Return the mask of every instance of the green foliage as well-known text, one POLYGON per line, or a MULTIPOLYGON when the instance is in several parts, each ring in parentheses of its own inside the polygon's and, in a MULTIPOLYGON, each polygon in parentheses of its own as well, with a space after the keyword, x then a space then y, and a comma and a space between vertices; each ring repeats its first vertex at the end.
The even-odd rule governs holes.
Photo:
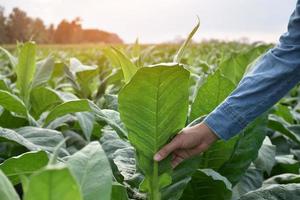
POLYGON ((0 169, 0 199, 3 200, 20 200, 19 196, 18 195, 14 189, 13 186, 8 179, 0 169))
POLYGON ((101 195, 101 199, 105 200, 109 200, 111 196, 112 180, 112 175, 110 166, 105 154, 98 142, 92 142, 85 147, 81 150, 69 157, 67 163, 72 173, 75 177, 80 186, 83 196, 83 200, 93 200, 99 198, 101 195))
POLYGON ((18 59, 18 63, 16 67, 17 82, 16 83, 18 88, 20 92, 20 95, 27 106, 29 105, 29 97, 30 91, 32 87, 32 83, 36 69, 36 44, 32 42, 28 42, 21 46, 19 51, 20 51, 18 59))
POLYGON ((9 179, 13 185, 15 185, 20 182, 19 177, 22 176, 30 176, 31 174, 47 165, 48 161, 48 157, 46 153, 43 151, 32 151, 20 155, 16 157, 12 157, 6 160, 1 164, 0 165, 0 170, 2 170, 9 179))
POLYGON ((222 199, 226 200, 231 198, 231 192, 232 188, 231 184, 227 179, 211 169, 202 169, 195 172, 191 181, 185 190, 183 194, 182 199, 209 200, 213 200, 222 199))
POLYGON ((88 46, 88 47, 56 46, 54 51, 46 47, 37 49, 34 43, 19 44, 15 55, 2 48, 0 52, 0 168, 0 198, 19 200, 17 193, 25 200, 62 199, 95 200, 100 198, 110 200, 144 199, 167 200, 192 199, 226 199, 230 200, 271 198, 276 199, 298 199, 299 188, 300 146, 299 86, 295 87, 291 92, 266 114, 258 118, 239 134, 227 141, 219 140, 203 153, 185 161, 172 170, 170 163, 171 156, 159 163, 153 161, 153 155, 191 121, 190 126, 198 123, 227 97, 237 85, 247 71, 251 70, 259 56, 271 45, 257 44, 253 45, 233 42, 204 42, 187 47, 199 26, 198 23, 183 45, 141 45, 137 42, 133 45, 108 48, 88 46))
POLYGON ((125 124, 129 132, 129 140, 135 148, 137 152, 137 157, 140 169, 142 170, 146 177, 142 188, 149 193, 149 199, 160 199, 159 189, 170 184, 170 167, 169 159, 160 163, 153 161, 154 154, 164 145, 184 126, 187 113, 188 103, 188 89, 189 73, 181 66, 176 65, 172 66, 159 66, 140 69, 128 84, 122 90, 119 95, 119 108, 122 120, 125 124), (178 107, 179 104, 181 109, 172 109, 178 107))
POLYGON ((48 167, 36 173, 31 176, 27 186, 25 195, 24 200, 55 200, 59 199, 70 200, 81 200, 83 199, 80 191, 80 187, 71 173, 65 166, 48 166, 48 167))

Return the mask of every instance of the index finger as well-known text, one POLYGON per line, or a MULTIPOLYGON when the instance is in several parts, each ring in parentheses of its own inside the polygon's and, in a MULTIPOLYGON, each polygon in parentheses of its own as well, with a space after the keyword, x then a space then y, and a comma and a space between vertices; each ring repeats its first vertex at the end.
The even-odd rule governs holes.
POLYGON ((175 150, 180 147, 181 143, 180 145, 180 139, 179 141, 178 136, 176 136, 171 142, 166 145, 154 155, 154 160, 156 161, 160 161, 164 159, 171 153, 175 150))

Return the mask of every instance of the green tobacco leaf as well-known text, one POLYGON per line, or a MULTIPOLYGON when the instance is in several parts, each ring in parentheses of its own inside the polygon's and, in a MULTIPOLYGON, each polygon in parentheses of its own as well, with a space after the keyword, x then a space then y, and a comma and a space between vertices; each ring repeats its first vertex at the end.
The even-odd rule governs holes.
POLYGON ((232 187, 230 182, 224 177, 215 171, 211 169, 200 169, 202 170, 197 170, 195 174, 193 175, 192 179, 185 190, 181 199, 184 200, 222 200, 229 200, 231 199, 232 187))
POLYGON ((138 68, 135 64, 131 62, 129 58, 121 51, 115 48, 113 48, 113 50, 115 54, 118 59, 122 69, 125 81, 125 83, 128 83, 136 72, 137 72, 138 68))
POLYGON ((127 139, 127 133, 125 130, 123 123, 121 122, 120 115, 117 111, 106 109, 101 110, 98 106, 91 102, 89 102, 91 110, 95 115, 96 120, 98 121, 102 121, 106 123, 116 131, 120 138, 125 139, 127 139))
POLYGON ((210 75, 199 89, 197 93, 196 97, 191 107, 190 120, 191 121, 192 121, 201 116, 208 114, 222 102, 232 91, 235 87, 235 86, 230 80, 225 77, 221 75, 220 71, 219 70, 214 73, 215 74, 210 75))
POLYGON ((91 87, 95 85, 94 83, 98 74, 98 67, 96 66, 91 66, 82 64, 79 60, 75 58, 71 58, 70 61, 70 66, 68 70, 66 71, 68 76, 69 80, 71 80, 72 84, 77 86, 75 88, 80 90, 80 94, 85 98, 88 98, 94 90, 98 89, 97 88, 93 88, 91 87))
POLYGON ((219 141, 214 144, 208 150, 202 154, 201 159, 199 163, 199 168, 210 168, 218 172, 224 176, 234 185, 236 184, 252 162, 256 159, 258 151, 264 139, 266 132, 265 130, 266 122, 265 118, 258 118, 243 131, 243 132, 227 141, 219 141))
POLYGON ((110 200, 111 195, 112 183, 112 174, 108 159, 107 159, 104 151, 101 146, 98 142, 92 142, 85 147, 81 150, 69 157, 67 163, 72 173, 75 177, 80 185, 84 200, 94 200, 100 197, 104 200, 110 200))
POLYGON ((20 199, 13 186, 8 179, 0 169, 0 200, 20 200, 20 199))
POLYGON ((136 172, 136 167, 135 152, 134 148, 130 145, 128 141, 125 141, 120 138, 115 131, 111 130, 106 127, 102 129, 103 134, 101 138, 100 139, 101 144, 107 156, 111 163, 114 163, 111 165, 115 165, 117 169, 112 171, 114 172, 114 177, 120 177, 121 181, 118 182, 122 182, 124 180, 128 180, 133 177, 136 172))
POLYGON ((61 104, 52 109, 45 120, 45 125, 49 124, 50 122, 59 117, 61 117, 67 114, 79 112, 91 111, 88 100, 73 100, 61 104))
POLYGON ((231 157, 221 166, 218 172, 227 178, 233 185, 237 184, 239 180, 243 174, 250 165, 252 161, 253 161, 257 158, 258 152, 264 140, 266 133, 266 122, 267 124, 266 116, 258 118, 247 127, 243 132, 239 134, 239 138, 237 142, 234 147, 231 157))
POLYGON ((268 116, 270 117, 269 118, 268 127, 283 134, 285 136, 299 145, 300 145, 300 136, 296 134, 293 130, 289 129, 290 124, 287 122, 282 118, 272 114, 268 116))
POLYGON ((195 173, 198 168, 199 162, 199 156, 189 159, 184 161, 177 166, 172 172, 172 184, 169 185, 162 190, 162 199, 165 200, 176 200, 180 199, 181 196, 191 179, 191 176, 195 173))
POLYGON ((91 66, 82 64, 78 59, 73 57, 74 58, 70 58, 70 71, 75 75, 77 73, 85 71, 96 70, 97 68, 97 66, 91 66))
POLYGON ((23 116, 27 116, 27 110, 25 105, 21 99, 20 99, 16 96, 8 92, 9 91, 0 90, 0 106, 1 106, 7 110, 23 116))
POLYGON ((6 91, 10 92, 11 90, 9 84, 10 86, 10 81, 7 80, 7 79, 0 77, 0 90, 6 91))
POLYGON ((96 120, 105 122, 113 128, 118 134, 121 138, 127 138, 127 134, 126 132, 120 124, 121 124, 119 117, 119 115, 116 111, 110 110, 102 110, 96 105, 92 102, 88 100, 72 100, 61 104, 52 109, 46 118, 44 124, 44 126, 46 126, 52 121, 67 114, 85 112, 93 112, 94 115, 96 120))
POLYGON ((47 165, 48 161, 48 157, 46 153, 43 151, 35 151, 37 152, 31 151, 33 152, 28 152, 20 155, 16 157, 12 157, 6 160, 1 164, 0 163, 0 168, 10 180, 11 181, 13 185, 15 185, 20 182, 19 176, 25 175, 28 176, 35 172, 36 171, 47 165))
POLYGON ((8 110, 4 110, 0 116, 0 127, 13 129, 15 128, 19 128, 23 126, 28 126, 28 121, 25 117, 19 116, 17 116, 9 111, 8 110))
POLYGON ((126 188, 122 185, 118 183, 113 183, 112 192, 111 199, 114 200, 128 200, 128 197, 126 188))
POLYGON ((239 200, 287 200, 295 200, 300 199, 300 184, 293 184, 281 185, 275 184, 268 187, 259 189, 254 191, 252 191, 242 196, 239 200))
POLYGON ((111 63, 112 67, 117 67, 121 66, 119 61, 118 57, 112 48, 105 48, 104 47, 103 52, 107 58, 108 58, 111 63))
POLYGON ((280 155, 275 157, 276 162, 272 170, 271 176, 272 176, 284 173, 292 173, 297 174, 299 173, 300 163, 298 160, 295 160, 293 155, 280 155))
POLYGON ((220 140, 213 144, 208 150, 204 152, 199 163, 199 167, 202 168, 210 168, 217 171, 227 160, 229 160, 234 150, 236 144, 238 140, 238 137, 236 136, 227 141, 220 140))
POLYGON ((178 63, 180 63, 182 57, 186 49, 190 42, 191 42, 192 38, 199 28, 200 26, 200 20, 198 16, 197 18, 197 23, 195 27, 193 29, 189 34, 187 39, 185 41, 181 46, 180 48, 174 57, 173 62, 178 63))
POLYGON ((236 200, 240 198, 240 196, 241 196, 249 192, 257 189, 261 187, 263 182, 264 177, 263 176, 263 172, 252 165, 246 170, 246 171, 244 175, 242 177, 239 182, 233 189, 233 195, 232 200, 236 200))
POLYGON ((59 142, 63 140, 63 135, 59 132, 54 130, 38 128, 36 127, 24 127, 22 128, 16 130, 16 131, 8 129, 0 128, 0 138, 11 141, 15 142, 23 146, 32 151, 36 151, 43 150, 47 151, 52 152, 57 144, 59 144, 59 142))
POLYGON ((174 136, 178 131, 184 127, 187 115, 188 103, 189 72, 179 65, 175 66, 163 66, 141 68, 127 85, 123 88, 119 94, 119 109, 121 118, 129 132, 128 136, 130 141, 135 148, 137 153, 138 165, 145 175, 149 182, 150 188, 148 188, 149 198, 155 200, 160 198, 159 190, 161 189, 158 184, 160 176, 168 172, 171 168, 169 158, 159 163, 153 161, 154 154, 174 136))
POLYGON ((32 175, 30 178, 26 194, 24 196, 24 200, 56 200, 60 199, 65 200, 83 200, 80 190, 80 188, 75 179, 67 168, 63 166, 50 166, 45 169, 32 175))
POLYGON ((49 79, 51 78, 54 67, 54 62, 53 58, 49 56, 50 57, 45 58, 45 59, 38 62, 37 61, 36 71, 34 75, 34 77, 32 81, 32 88, 34 88, 42 85, 48 82, 49 79))
POLYGON ((90 141, 92 133, 94 126, 95 118, 93 114, 88 112, 80 112, 75 114, 78 120, 78 122, 83 133, 87 141, 90 141))
POLYGON ((264 187, 274 184, 285 184, 296 183, 300 183, 300 175, 296 174, 286 173, 278 175, 277 175, 270 178, 264 181, 263 185, 264 187))
POLYGON ((32 81, 35 73, 36 67, 36 62, 35 58, 36 54, 36 44, 32 42, 27 42, 20 48, 20 52, 17 66, 16 70, 17 78, 17 87, 20 91, 20 95, 23 99, 26 105, 28 105, 29 101, 29 96, 31 88, 32 81))
POLYGON ((31 104, 31 112, 34 117, 38 117, 44 112, 63 102, 58 93, 54 90, 50 88, 42 87, 36 87, 38 88, 34 88, 31 92, 31 96, 30 100, 31 104))
POLYGON ((272 144, 269 138, 270 137, 266 137, 258 153, 258 156, 254 163, 256 167, 257 168, 267 172, 270 175, 272 169, 275 163, 276 150, 276 146, 272 144))
POLYGON ((236 53, 232 54, 229 58, 220 63, 219 68, 222 74, 236 85, 239 83, 243 76, 247 68, 251 62, 252 62, 264 52, 265 52, 268 47, 269 46, 264 45, 260 45, 255 47, 244 53, 236 53))
POLYGON ((291 124, 292 124, 294 120, 293 117, 293 116, 289 107, 287 106, 282 105, 278 103, 275 107, 275 109, 274 114, 278 116, 283 118, 286 121, 291 124))
POLYGON ((16 68, 18 61, 19 60, 8 51, 5 49, 1 47, 0 46, 0 51, 1 51, 6 55, 9 60, 11 64, 13 69, 16 68))

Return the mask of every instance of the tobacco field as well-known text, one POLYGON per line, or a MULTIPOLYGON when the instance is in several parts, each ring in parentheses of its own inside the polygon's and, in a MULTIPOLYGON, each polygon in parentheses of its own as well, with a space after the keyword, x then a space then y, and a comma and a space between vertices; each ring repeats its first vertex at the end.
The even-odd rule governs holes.
POLYGON ((271 109, 248 126, 244 131, 228 141, 219 140, 204 153, 185 161, 172 170, 169 158, 159 163, 153 161, 153 155, 183 128, 198 123, 227 97, 235 88, 245 73, 262 54, 270 49, 272 45, 259 43, 249 44, 230 42, 211 41, 187 45, 197 26, 183 45, 142 45, 138 44, 108 47, 104 46, 85 47, 59 46, 40 46, 32 42, 21 43, 12 48, 1 47, 0 63, 0 200, 125 200, 129 199, 146 200, 227 200, 300 199, 300 177, 299 173, 300 147, 300 87, 296 87, 271 109))

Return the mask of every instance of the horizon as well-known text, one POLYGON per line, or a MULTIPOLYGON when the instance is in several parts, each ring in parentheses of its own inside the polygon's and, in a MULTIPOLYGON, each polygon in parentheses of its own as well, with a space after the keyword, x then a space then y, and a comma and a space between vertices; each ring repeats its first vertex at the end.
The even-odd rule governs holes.
POLYGON ((222 1, 212 0, 190 0, 183 3, 179 0, 166 0, 162 1, 154 0, 150 2, 143 0, 130 0, 131 4, 118 0, 108 2, 104 1, 89 0, 72 2, 68 0, 61 1, 61 0, 52 1, 48 0, 28 0, 25 2, 21 0, 9 0, 11 1, 0 0, 0 5, 4 7, 6 16, 13 8, 17 7, 25 11, 30 17, 41 18, 47 26, 52 23, 56 25, 63 19, 71 20, 79 16, 82 20, 82 27, 86 29, 98 29, 118 34, 123 39, 125 43, 132 43, 138 38, 141 43, 154 43, 171 42, 185 37, 195 24, 197 14, 200 18, 201 24, 199 32, 195 36, 195 41, 199 41, 213 39, 226 40, 238 40, 246 38, 251 42, 257 41, 272 42, 276 42, 281 34, 285 32, 289 17, 295 6, 296 0, 287 0, 283 2, 280 0, 266 0, 262 2, 258 0, 249 1, 235 0, 222 1), (272 10, 268 9, 272 2, 272 10), (63 9, 68 6, 68 10, 63 9))

